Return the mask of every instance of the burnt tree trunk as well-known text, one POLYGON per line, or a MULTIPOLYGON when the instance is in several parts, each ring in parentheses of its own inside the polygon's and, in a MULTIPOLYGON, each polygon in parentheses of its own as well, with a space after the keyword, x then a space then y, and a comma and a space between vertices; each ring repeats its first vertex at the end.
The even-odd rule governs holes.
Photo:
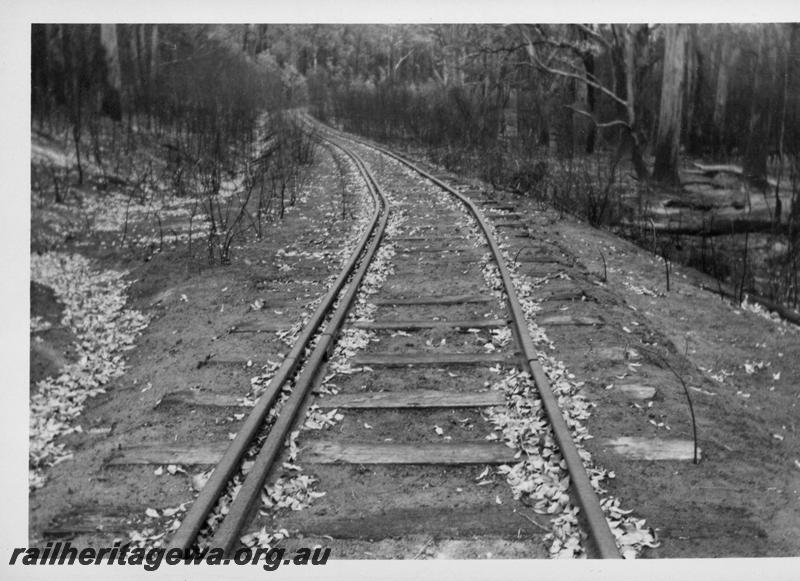
MULTIPOLYGON (((585 153, 590 154, 594 153, 597 130, 595 124, 589 124, 585 147, 585 153)), ((594 117, 596 102, 596 89, 591 85, 586 85, 586 96, 587 110, 594 117)), ((583 59, 584 68, 589 78, 594 78, 595 72, 595 64, 593 54, 584 52, 583 59)))
POLYGON ((105 61, 107 69, 106 86, 105 92, 103 96, 102 107, 103 112, 114 120, 119 121, 122 119, 121 93, 122 87, 117 33, 116 24, 100 24, 101 36, 101 41, 104 51, 105 61))
POLYGON ((81 58, 85 53, 84 35, 85 31, 80 25, 70 27, 63 27, 61 39, 66 82, 66 91, 69 115, 76 158, 79 185, 83 185, 83 171, 81 153, 82 117, 83 99, 80 64, 81 58))
POLYGON ((703 99, 703 92, 702 88, 705 84, 706 58, 702 51, 698 50, 698 29, 690 26, 687 43, 686 76, 687 84, 685 102, 686 110, 684 116, 682 133, 686 151, 692 156, 700 156, 703 152, 703 147, 707 139, 706 128, 702 122, 703 99))
POLYGON ((760 37, 759 50, 754 60, 753 73, 754 78, 750 117, 748 125, 748 136, 743 163, 744 176, 755 186, 763 188, 767 187, 767 168, 770 115, 770 85, 770 65, 764 38, 760 37))
POLYGON ((144 25, 134 24, 127 27, 129 35, 129 43, 131 70, 130 92, 129 115, 137 108, 140 97, 140 89, 142 76, 140 64, 141 64, 139 41, 140 43, 139 28, 144 25))
POLYGON ((150 62, 149 73, 151 86, 155 86, 159 64, 159 31, 158 24, 153 24, 152 26, 150 38, 150 62))
POLYGON ((679 24, 670 24, 666 26, 665 50, 663 68, 661 98, 658 127, 655 149, 654 179, 663 183, 680 184, 678 172, 683 103, 686 84, 685 70, 688 39, 688 26, 679 24))
POLYGON ((627 120, 630 136, 631 160, 638 179, 643 182, 647 182, 650 176, 642 154, 642 146, 639 128, 640 124, 636 111, 636 55, 643 36, 642 32, 646 32, 646 28, 638 23, 626 27, 625 50, 625 66, 626 108, 627 120))
POLYGON ((723 34, 720 43, 718 66, 717 72, 712 123, 712 140, 715 153, 720 154, 728 154, 727 136, 725 129, 730 71, 738 59, 739 55, 739 48, 731 45, 727 34, 723 34))

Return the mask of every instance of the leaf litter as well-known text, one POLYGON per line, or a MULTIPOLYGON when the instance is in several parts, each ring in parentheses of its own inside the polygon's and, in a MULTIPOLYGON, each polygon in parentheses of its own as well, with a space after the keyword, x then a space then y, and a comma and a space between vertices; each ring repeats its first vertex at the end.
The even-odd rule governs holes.
POLYGON ((31 280, 52 288, 56 296, 64 305, 62 324, 75 334, 76 361, 65 366, 57 377, 49 377, 37 382, 36 392, 31 395, 30 414, 29 487, 36 490, 45 484, 45 468, 72 458, 64 444, 56 441, 61 436, 82 431, 77 422, 87 399, 103 393, 109 381, 122 375, 126 368, 124 353, 133 348, 135 339, 149 323, 148 317, 137 311, 125 307, 127 300, 126 291, 132 282, 124 280, 128 272, 111 270, 103 271, 96 270, 89 259, 77 254, 50 252, 31 255, 31 280))
MULTIPOLYGON (((282 472, 274 482, 265 486, 261 496, 262 503, 261 514, 267 515, 279 509, 304 510, 315 500, 324 496, 326 492, 315 490, 317 479, 303 472, 303 468, 296 463, 298 432, 293 432, 287 443, 289 450, 289 462, 284 463, 282 472)), ((370 295, 377 293, 393 270, 392 259, 396 251, 395 245, 387 241, 379 248, 365 275, 355 299, 354 307, 348 319, 361 321, 370 320, 376 308, 367 300, 370 295)), ((358 352, 364 349, 375 336, 374 332, 348 326, 343 329, 338 338, 328 365, 331 373, 324 378, 319 390, 320 394, 336 393, 336 387, 329 382, 338 374, 348 374, 354 371, 349 362, 358 352)), ((345 417, 336 409, 322 411, 317 404, 312 404, 308 410, 301 431, 313 431, 330 429, 345 417)), ((270 547, 289 536, 285 529, 270 532, 265 526, 258 532, 245 535, 241 540, 246 546, 270 547)), ((387 225, 387 233, 393 232, 401 219, 393 214, 387 225)))
MULTIPOLYGON (((508 403, 506 411, 498 407, 488 408, 488 418, 496 427, 492 439, 501 439, 510 447, 518 450, 523 460, 517 464, 500 466, 497 471, 505 475, 515 497, 533 505, 537 513, 556 515, 551 520, 552 532, 544 537, 552 558, 568 558, 585 557, 582 532, 577 517, 580 508, 572 506, 568 493, 569 477, 533 381, 527 374, 513 370, 491 386, 506 393, 508 403)), ((563 363, 540 350, 539 362, 545 371, 589 476, 591 484, 601 499, 601 505, 623 558, 636 558, 644 547, 658 547, 654 532, 643 519, 637 519, 619 507, 619 499, 607 494, 602 484, 615 474, 595 464, 589 451, 582 446, 580 442, 592 438, 584 424, 589 417, 592 405, 577 391, 583 384, 567 371, 563 363)), ((530 337, 537 346, 553 352, 556 347, 534 319, 541 308, 532 293, 542 282, 518 273, 516 265, 509 255, 506 243, 501 243, 502 252, 521 306, 527 320, 530 337)), ((484 277, 490 288, 500 295, 503 286, 499 270, 486 254, 482 260, 484 277)), ((476 222, 469 217, 469 237, 477 242, 482 241, 476 222)), ((490 231, 496 240, 508 240, 497 232, 492 224, 488 222, 490 231)), ((648 289, 636 288, 636 293, 656 295, 648 289)))

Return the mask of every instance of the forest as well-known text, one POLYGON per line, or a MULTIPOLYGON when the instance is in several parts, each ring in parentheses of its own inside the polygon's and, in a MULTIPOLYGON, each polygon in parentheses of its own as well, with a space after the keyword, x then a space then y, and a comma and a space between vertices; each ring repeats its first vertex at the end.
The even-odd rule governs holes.
MULTIPOLYGON (((796 318, 800 243, 800 113, 800 24, 574 24, 291 24, 39 24, 31 27, 32 205, 43 213, 69 207, 85 218, 87 204, 115 205, 124 224, 119 244, 145 260, 170 245, 188 245, 188 258, 226 264, 240 237, 258 236, 292 204, 316 148, 315 138, 298 125, 292 112, 302 107, 321 120, 487 183, 490 188, 515 192, 636 241, 668 265, 674 261, 696 267, 717 280, 713 290, 741 301, 747 294, 796 318), (37 153, 47 140, 68 143, 72 152, 66 161, 37 153), (170 224, 173 205, 190 214, 188 231, 170 224), (131 217, 137 213, 156 228, 157 236, 139 234, 131 217)), ((33 214, 33 248, 53 248, 69 237, 71 229, 88 227, 84 219, 55 229, 33 214)))

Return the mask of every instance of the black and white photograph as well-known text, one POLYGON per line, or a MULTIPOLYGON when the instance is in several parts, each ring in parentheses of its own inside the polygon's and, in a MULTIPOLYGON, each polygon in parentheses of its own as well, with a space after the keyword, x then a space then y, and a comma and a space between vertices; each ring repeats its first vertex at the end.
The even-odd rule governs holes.
POLYGON ((3 225, 10 268, 4 307, 18 321, 2 334, 12 372, 5 484, 15 522, 2 540, 8 578, 90 574, 192 578, 197 574, 331 578, 342 571, 379 578, 571 578, 597 564, 618 578, 686 578, 697 563, 706 578, 793 578, 800 546, 800 10, 779 12, 638 14, 635 10, 543 12, 467 2, 477 18, 396 9, 389 16, 330 6, 323 12, 222 9, 195 13, 188 4, 164 12, 36 10, 13 21, 22 52, 4 55, 22 71, 12 97, 19 134, 3 148, 16 175, 3 225), (583 561, 585 569, 559 569, 556 560, 583 561))

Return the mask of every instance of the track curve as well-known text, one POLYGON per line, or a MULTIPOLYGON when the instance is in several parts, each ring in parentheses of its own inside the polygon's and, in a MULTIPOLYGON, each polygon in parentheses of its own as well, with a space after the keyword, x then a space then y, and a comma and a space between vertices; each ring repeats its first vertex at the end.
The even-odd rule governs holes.
MULTIPOLYGON (((208 544, 230 552, 238 545, 241 532, 253 515, 255 505, 288 435, 309 400, 309 394, 334 346, 372 260, 381 244, 390 216, 390 202, 355 147, 366 148, 395 160, 442 190, 465 207, 478 226, 502 280, 507 319, 521 353, 519 361, 523 370, 533 378, 570 477, 570 491, 581 510, 581 520, 589 540, 592 556, 603 558, 620 558, 617 546, 557 402, 538 359, 514 285, 500 248, 483 216, 473 202, 432 175, 404 158, 379 146, 325 129, 306 117, 304 121, 313 126, 326 140, 352 159, 368 186, 375 205, 375 212, 369 229, 286 360, 193 505, 171 542, 171 546, 186 550, 196 545, 208 517, 234 474, 238 472, 246 451, 251 447, 280 391, 290 380, 294 385, 291 395, 273 424, 222 523, 210 534, 206 531, 208 544)), ((470 364, 475 360, 495 361, 489 357, 480 360, 475 354, 450 354, 450 360, 456 364, 470 364)), ((395 353, 392 361, 401 366, 417 365, 422 359, 395 353)), ((384 329, 402 330, 409 322, 398 321, 372 325, 384 329)), ((455 297, 438 297, 466 304, 477 299, 467 294, 455 297)), ((438 317, 429 322, 412 321, 414 329, 436 326, 438 317)), ((486 326, 503 326, 504 320, 486 319, 486 326)), ((436 363, 448 365, 448 358, 440 355, 436 363)), ((477 463, 473 457, 460 460, 462 464, 477 463)), ((442 327, 457 327, 456 323, 446 321, 442 327)), ((336 452, 346 456, 352 447, 336 452)), ((395 307, 406 299, 393 299, 395 307)), ((479 321, 470 320, 469 325, 481 326, 479 321)), ((442 450, 453 451, 453 445, 446 445, 442 450)), ((498 366, 504 357, 497 356, 498 366)))

